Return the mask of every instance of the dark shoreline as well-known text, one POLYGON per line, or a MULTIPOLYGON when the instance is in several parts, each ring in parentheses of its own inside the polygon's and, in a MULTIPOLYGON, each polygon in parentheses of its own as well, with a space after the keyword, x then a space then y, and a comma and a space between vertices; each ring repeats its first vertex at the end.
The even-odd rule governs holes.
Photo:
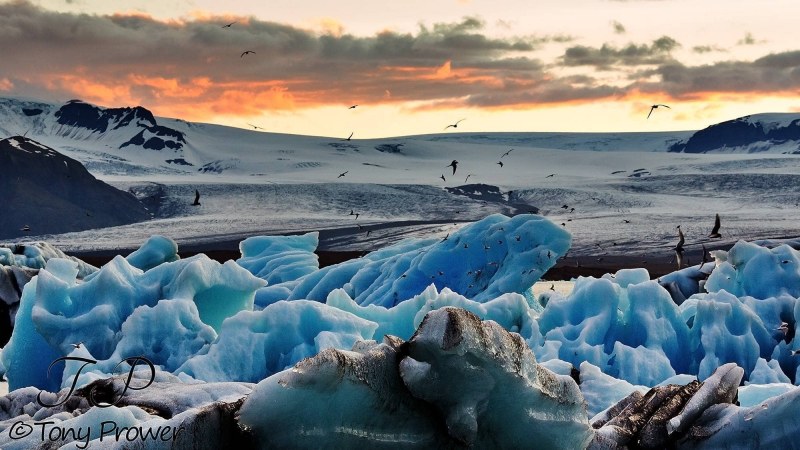
MULTIPOLYGON (((567 281, 580 276, 588 276, 599 277, 607 273, 613 273, 621 269, 646 268, 653 279, 677 270, 677 264, 667 256, 661 255, 657 257, 636 255, 630 256, 616 256, 612 255, 596 256, 568 256, 560 261, 543 276, 541 280, 556 281, 567 281)), ((118 255, 126 256, 136 249, 120 249, 118 250, 83 251, 64 252, 97 267, 105 264, 118 255)), ((184 250, 179 251, 180 258, 187 258, 202 253, 219 262, 239 259, 241 255, 238 249, 217 249, 187 248, 183 246, 184 250)), ((326 267, 360 257, 369 253, 368 251, 319 251, 315 252, 319 259, 320 267, 326 267)), ((692 264, 699 264, 701 260, 700 250, 687 250, 686 255, 692 264)), ((727 250, 731 246, 724 246, 720 248, 727 250)))

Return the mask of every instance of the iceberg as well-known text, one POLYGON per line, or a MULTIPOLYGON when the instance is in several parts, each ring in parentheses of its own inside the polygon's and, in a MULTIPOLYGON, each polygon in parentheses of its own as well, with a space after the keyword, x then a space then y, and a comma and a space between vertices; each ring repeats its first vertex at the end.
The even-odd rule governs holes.
MULTIPOLYGON (((376 305, 392 307, 419 294, 432 284, 440 290, 446 287, 475 301, 485 302, 505 293, 523 293, 530 287, 566 253, 571 241, 570 233, 539 215, 520 215, 510 218, 497 213, 463 227, 442 240, 407 240, 369 254, 361 258, 321 269, 297 278, 298 273, 309 269, 308 248, 297 250, 297 243, 286 245, 284 252, 269 257, 275 259, 296 255, 300 262, 280 271, 268 270, 269 277, 292 280, 263 288, 257 295, 256 301, 261 307, 278 300, 308 299, 323 302, 334 289, 343 289, 358 305, 376 305)), ((249 244, 243 248, 249 253, 252 245, 256 254, 269 252, 272 244, 281 249, 273 240, 249 244)), ((254 273, 263 271, 250 256, 242 260, 254 273)), ((311 237, 306 237, 306 243, 310 244, 311 237)))
POLYGON ((363 445, 380 448, 428 448, 435 445, 449 447, 460 445, 515 447, 536 445, 551 448, 583 448, 590 442, 593 435, 577 385, 570 377, 555 375, 537 364, 533 355, 518 335, 506 331, 492 321, 481 322, 475 315, 464 310, 449 307, 430 312, 410 341, 388 336, 380 345, 374 341, 358 345, 351 351, 328 349, 288 370, 276 374, 260 382, 240 409, 239 421, 254 432, 263 448, 289 446, 312 447, 324 442, 340 447, 363 445))

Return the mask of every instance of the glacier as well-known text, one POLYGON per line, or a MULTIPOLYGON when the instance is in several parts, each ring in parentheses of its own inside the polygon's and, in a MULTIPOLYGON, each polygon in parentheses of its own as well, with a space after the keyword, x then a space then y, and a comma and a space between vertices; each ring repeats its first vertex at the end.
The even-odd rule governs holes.
MULTIPOLYGON (((786 245, 770 248, 741 241, 714 262, 652 280, 646 269, 625 269, 599 278, 579 277, 568 295, 551 292, 534 296, 530 287, 568 251, 572 237, 564 228, 531 213, 509 217, 494 214, 451 233, 446 239, 409 239, 354 260, 321 268, 315 255, 318 234, 250 238, 240 243, 241 258, 221 264, 203 255, 180 259, 174 241, 156 235, 126 258, 119 256, 93 272, 73 259, 5 256, 4 263, 39 269, 23 289, 11 338, 0 355, 14 400, 41 390, 56 394, 75 383, 79 390, 102 383, 131 368, 123 360, 132 355, 146 355, 158 372, 157 386, 216 386, 239 389, 237 421, 269 447, 292 443, 308 446, 327 438, 343 446, 529 446, 541 441, 554 448, 575 448, 625 442, 618 428, 683 445, 702 447, 708 442, 731 442, 730 426, 746 429, 784 419, 793 409, 784 403, 797 396, 800 343, 796 341, 800 252, 786 245), (628 408, 644 408, 648 422, 635 425, 612 417, 628 408), (72 363, 48 366, 66 355, 96 361, 84 369, 72 363), (701 400, 707 391, 723 384, 728 395, 718 401, 701 400), (327 410, 313 407, 329 401, 340 412, 332 419, 327 410), (665 402, 662 411, 643 399, 665 402)), ((766 442, 790 442, 800 431, 787 425, 757 435, 766 442)), ((131 409, 125 419, 140 424, 174 420, 131 409)), ((8 442, 8 427, 19 414, 0 420, 0 446, 8 442)), ((199 404, 186 402, 178 415, 196 413, 199 404)))

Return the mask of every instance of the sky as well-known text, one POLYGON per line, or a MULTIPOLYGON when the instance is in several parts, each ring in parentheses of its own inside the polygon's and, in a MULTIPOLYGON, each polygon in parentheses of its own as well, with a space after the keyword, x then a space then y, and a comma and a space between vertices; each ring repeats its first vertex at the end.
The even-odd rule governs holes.
POLYGON ((282 133, 365 138, 448 132, 565 131, 587 132, 693 130, 756 112, 800 112, 800 53, 795 22, 800 13, 800 4, 794 0, 401 0, 277 1, 139 0, 0 0, 0 96, 14 96, 61 102, 76 98, 105 107, 144 106, 160 116, 282 133), (669 105, 658 109, 647 119, 651 104, 669 105), (456 129, 444 127, 463 119, 456 129))

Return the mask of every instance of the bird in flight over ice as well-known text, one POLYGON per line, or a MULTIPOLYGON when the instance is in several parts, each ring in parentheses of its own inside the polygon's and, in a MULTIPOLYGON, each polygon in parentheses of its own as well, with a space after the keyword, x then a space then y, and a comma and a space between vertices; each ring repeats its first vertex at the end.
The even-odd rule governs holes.
POLYGON ((348 137, 348 138, 342 140, 345 141, 350 141, 354 133, 355 132, 351 132, 351 133, 348 137))
POLYGON ((504 165, 502 161, 498 161, 496 164, 500 165, 501 169, 504 165))
POLYGON ((446 182, 446 180, 443 174, 439 177, 445 182, 446 182))
POLYGON ((507 156, 514 150, 513 148, 509 150, 508 151, 501 155, 501 159, 506 156, 507 156))
POLYGON ((200 205, 199 198, 200 200, 200 195, 199 190, 196 189, 195 192, 195 198, 193 204, 192 202, 192 206, 198 206, 200 205))
POLYGON ((248 50, 241 53, 240 58, 246 55, 251 54, 255 54, 256 52, 248 50))
POLYGON ((263 130, 264 128, 261 127, 256 125, 250 124, 248 122, 248 125, 252 127, 254 130, 258 130, 259 129, 263 130))
POLYGON ((222 26, 221 28, 231 28, 233 24, 238 23, 235 21, 233 22, 232 22, 222 26))
POLYGON ((349 171, 346 171, 344 172, 340 174, 339 174, 337 178, 340 178, 345 176, 349 171))
POLYGON ((348 108, 349 109, 354 109, 359 105, 355 104, 357 105, 353 105, 348 108))
POLYGON ((466 120, 464 119, 460 119, 454 124, 449 125, 444 128, 446 130, 451 127, 456 128, 461 121, 466 120))
POLYGON ((457 168, 458 162, 457 160, 452 160, 452 162, 448 165, 444 167, 452 167, 453 171, 453 176, 455 173, 457 168))
POLYGON ((649 118, 653 111, 654 110, 660 107, 665 107, 669 109, 672 109, 668 106, 663 104, 654 104, 656 105, 652 105, 648 114, 647 118, 649 119, 649 118))
POLYGON ((715 220, 715 224, 711 232, 708 236, 710 238, 721 238, 721 234, 719 233, 720 225, 720 217, 718 213, 717 212, 715 220))

